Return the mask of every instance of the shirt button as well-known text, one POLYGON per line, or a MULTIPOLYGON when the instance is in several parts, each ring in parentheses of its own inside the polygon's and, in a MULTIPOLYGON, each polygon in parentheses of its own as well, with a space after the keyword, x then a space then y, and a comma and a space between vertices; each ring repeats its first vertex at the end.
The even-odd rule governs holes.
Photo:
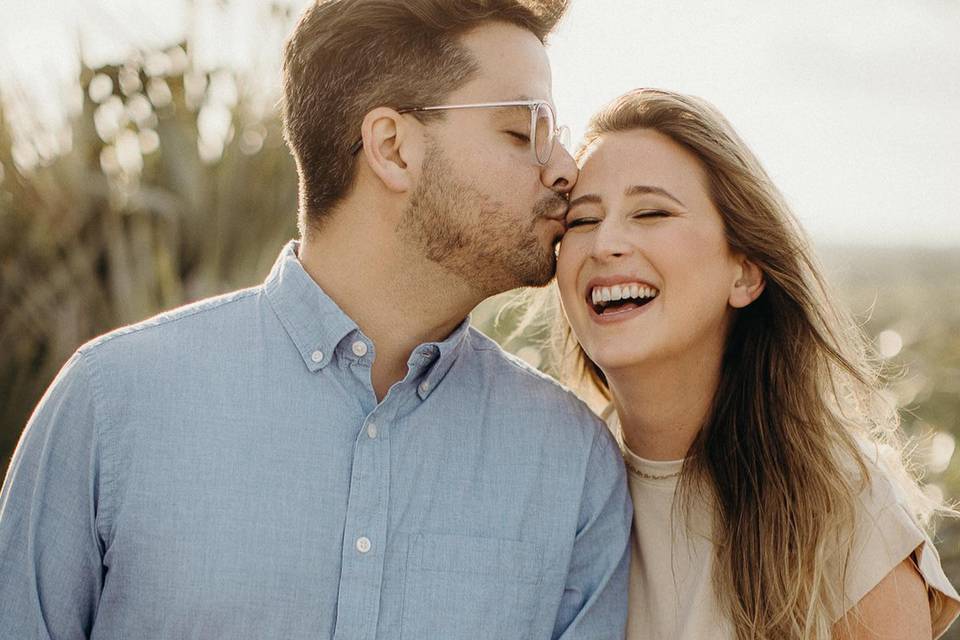
POLYGON ((313 362, 318 363, 322 361, 324 356, 322 352, 323 351, 316 350, 318 351, 314 351, 311 355, 311 358, 313 362))
POLYGON ((352 344, 352 350, 355 355, 359 357, 362 357, 367 354, 368 348, 366 344, 362 341, 357 341, 352 344))
POLYGON ((375 423, 370 423, 367 428, 367 433, 369 438, 374 439, 378 436, 378 429, 375 423))
POLYGON ((419 385, 419 389, 421 393, 425 393, 429 390, 430 386, 428 382, 424 381, 419 385))
POLYGON ((358 551, 362 554, 369 552, 371 548, 371 544, 370 540, 366 537, 359 537, 356 542, 356 547, 358 551))

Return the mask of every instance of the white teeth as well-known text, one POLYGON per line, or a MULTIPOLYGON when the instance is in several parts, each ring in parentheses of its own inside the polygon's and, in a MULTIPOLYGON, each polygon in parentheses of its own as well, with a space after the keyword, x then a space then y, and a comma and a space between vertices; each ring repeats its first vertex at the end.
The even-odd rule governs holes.
POLYGON ((659 293, 658 289, 636 283, 613 285, 609 287, 598 286, 593 288, 591 292, 591 300, 594 305, 614 301, 631 298, 643 299, 656 297, 659 293))

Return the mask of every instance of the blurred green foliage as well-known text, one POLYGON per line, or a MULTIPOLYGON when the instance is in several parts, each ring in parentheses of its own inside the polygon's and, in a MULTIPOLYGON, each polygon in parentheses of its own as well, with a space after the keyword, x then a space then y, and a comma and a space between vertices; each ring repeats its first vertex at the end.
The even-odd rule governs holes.
POLYGON ((65 149, 47 159, 35 150, 31 140, 16 140, 7 117, 9 99, 0 113, 0 391, 0 453, 4 469, 25 420, 57 370, 75 348, 94 335, 202 297, 257 283, 269 268, 284 241, 295 235, 297 186, 295 168, 282 138, 278 118, 252 101, 239 79, 227 71, 193 72, 182 45, 140 56, 121 65, 81 71, 82 106, 63 137, 65 149))
MULTIPOLYGON (((30 106, 7 94, 0 112, 0 457, 0 471, 5 470, 21 430, 47 385, 74 349, 93 336, 187 302, 262 281, 283 242, 295 235, 297 188, 294 164, 283 142, 277 114, 240 78, 227 70, 195 71, 183 44, 163 51, 139 54, 120 65, 95 69, 83 68, 77 89, 83 96, 67 130, 56 135, 60 148, 54 153, 40 143, 16 136, 9 115, 22 119, 30 106)), ((960 466, 953 451, 960 420, 960 250, 825 248, 820 252, 842 300, 854 310, 891 364, 890 399, 902 409, 905 432, 916 438, 916 461, 924 468, 931 492, 951 498, 960 494, 960 466)), ((485 302, 474 312, 474 323, 503 343, 518 324, 517 314, 509 310, 496 320, 505 295, 485 302)), ((941 522, 937 542, 949 575, 960 580, 960 522, 941 522)), ((536 326, 505 345, 536 365, 545 366, 536 326)), ((960 628, 946 636, 960 639, 960 628)))

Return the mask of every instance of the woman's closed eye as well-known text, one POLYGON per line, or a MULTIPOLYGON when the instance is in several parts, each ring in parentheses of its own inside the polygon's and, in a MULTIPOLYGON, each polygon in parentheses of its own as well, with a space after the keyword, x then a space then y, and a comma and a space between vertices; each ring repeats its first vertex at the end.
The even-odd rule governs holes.
POLYGON ((519 141, 526 143, 529 143, 530 141, 529 135, 521 132, 510 130, 504 132, 513 137, 519 141))
POLYGON ((575 227, 584 226, 595 224, 600 221, 596 218, 588 217, 582 217, 569 220, 566 223, 567 228, 570 229, 575 227))
POLYGON ((669 211, 654 209, 647 209, 643 210, 639 210, 633 213, 633 217, 638 218, 649 218, 668 217, 671 215, 669 211))

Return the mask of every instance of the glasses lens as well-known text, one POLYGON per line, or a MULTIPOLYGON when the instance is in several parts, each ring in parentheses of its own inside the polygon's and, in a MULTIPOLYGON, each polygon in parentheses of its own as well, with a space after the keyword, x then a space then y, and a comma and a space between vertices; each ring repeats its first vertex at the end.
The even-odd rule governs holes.
POLYGON ((538 162, 545 164, 549 161, 554 145, 554 137, 555 123, 553 113, 550 107, 545 103, 541 103, 538 107, 536 113, 534 137, 535 143, 535 151, 538 162))

